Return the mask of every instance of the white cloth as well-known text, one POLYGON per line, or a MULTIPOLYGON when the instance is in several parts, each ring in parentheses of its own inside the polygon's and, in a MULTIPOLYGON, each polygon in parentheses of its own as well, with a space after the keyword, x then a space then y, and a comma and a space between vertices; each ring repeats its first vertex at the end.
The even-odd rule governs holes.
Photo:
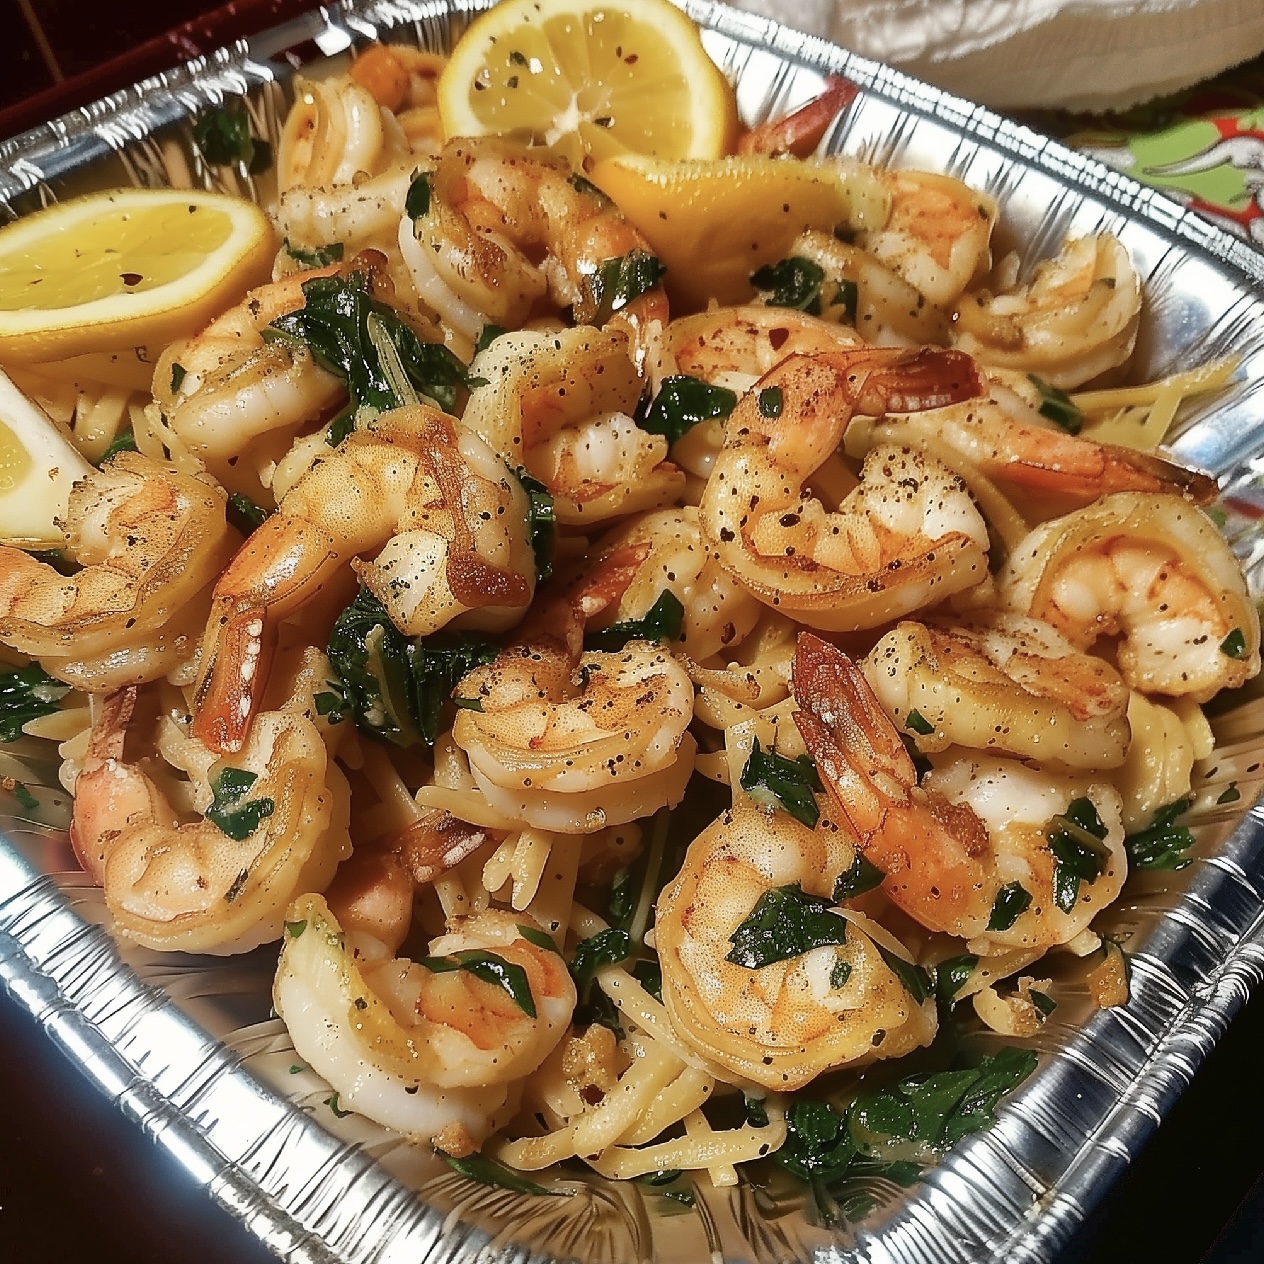
POLYGON ((735 0, 741 6, 889 64, 967 98, 997 107, 1061 106, 1078 110, 1119 109, 1202 80, 1264 51, 1264 0, 735 0))

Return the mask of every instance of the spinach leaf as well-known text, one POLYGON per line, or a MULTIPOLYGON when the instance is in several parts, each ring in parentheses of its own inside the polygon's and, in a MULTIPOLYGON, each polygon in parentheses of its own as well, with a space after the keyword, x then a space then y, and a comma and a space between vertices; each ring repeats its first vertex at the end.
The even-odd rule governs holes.
POLYGON ((265 510, 241 493, 233 493, 228 496, 226 504, 226 520, 245 536, 249 535, 271 516, 271 511, 265 510))
POLYGON ((1083 421, 1083 413, 1067 393, 1051 385, 1035 374, 1028 373, 1028 379, 1040 394, 1039 413, 1070 434, 1079 434, 1083 421))
POLYGON ((642 959, 637 961, 633 966, 632 973, 644 989, 656 1000, 662 1003, 662 973, 661 966, 657 960, 642 959))
POLYGON ((814 763, 806 753, 792 760, 770 751, 764 752, 756 738, 750 756, 739 778, 741 787, 757 801, 768 805, 770 798, 810 829, 815 827, 820 817, 814 793, 824 791, 814 763))
POLYGON ((321 268, 342 260, 344 255, 344 243, 335 242, 316 247, 310 250, 293 245, 287 237, 283 242, 284 249, 292 258, 304 268, 321 268))
POLYGON ((731 949, 724 959, 747 969, 757 969, 804 954, 819 947, 845 944, 847 922, 829 911, 833 901, 804 893, 798 883, 767 890, 762 894, 751 912, 730 936, 731 949))
POLYGON ((339 678, 344 699, 360 729, 398 745, 433 744, 441 731, 443 716, 458 682, 476 667, 490 662, 498 652, 497 647, 476 634, 448 635, 409 639, 395 628, 381 602, 363 587, 351 604, 337 617, 327 646, 331 665, 339 678))
POLYGON ((642 618, 621 621, 590 634, 585 639, 585 649, 613 652, 621 649, 630 641, 635 639, 651 641, 674 641, 679 638, 684 616, 684 606, 671 590, 664 590, 642 618))
POLYGON ((408 217, 413 220, 423 217, 429 213, 431 198, 431 172, 419 172, 412 178, 405 199, 405 211, 408 217))
POLYGON ((617 873, 612 883, 608 904, 609 919, 615 926, 626 930, 634 910, 634 889, 630 870, 624 868, 617 873))
POLYGON ((557 533, 554 499, 544 483, 536 479, 523 469, 519 469, 514 472, 528 498, 528 532, 536 564, 537 582, 543 582, 553 575, 553 557, 557 533))
POLYGON ((674 444, 700 422, 727 417, 737 404, 736 392, 726 388, 712 385, 688 375, 671 375, 664 378, 658 393, 648 405, 637 408, 636 423, 644 431, 666 437, 670 444, 674 444))
POLYGON ((477 1153, 461 1158, 454 1157, 437 1148, 435 1153, 461 1175, 485 1185, 509 1189, 521 1193, 539 1196, 564 1196, 562 1191, 549 1190, 491 1159, 477 1153))
POLYGON ((1081 880, 1092 883, 1101 875, 1110 854, 1102 842, 1108 832, 1091 801, 1084 796, 1071 801, 1065 813, 1052 818, 1046 832, 1046 837, 1056 858, 1053 875, 1053 892, 1056 905, 1064 912, 1070 912, 1077 900, 1081 880))
POLYGON ((830 1181, 842 1176, 856 1156, 857 1148, 851 1137, 845 1114, 840 1115, 827 1102, 796 1097, 786 1114, 787 1136, 783 1146, 772 1156, 775 1163, 805 1180, 819 1179, 830 1181))
POLYGON ((1193 802, 1192 798, 1184 798, 1157 809, 1149 826, 1125 837, 1124 844, 1131 867, 1173 870, 1181 869, 1191 864, 1191 859, 1186 853, 1196 840, 1189 829, 1175 824, 1176 819, 1189 809, 1193 802))
POLYGON ((917 1005, 921 1005, 933 992, 933 982, 929 973, 923 967, 908 961, 891 951, 875 940, 874 945, 879 954, 917 1005))
POLYGON ((22 727, 26 722, 56 712, 60 700, 70 692, 70 687, 52 678, 37 665, 33 665, 0 674, 0 742, 15 742, 22 734, 22 727))
POLYGON ((370 296, 368 278, 361 272, 352 272, 345 276, 315 277, 301 284, 306 303, 302 309, 281 315, 263 331, 266 338, 282 337, 306 346, 319 364, 347 382, 354 410, 376 415, 414 402, 407 388, 415 388, 445 411, 454 410, 458 389, 466 385, 466 367, 442 344, 423 342, 392 308, 370 296))
POLYGON ((461 970, 504 991, 529 1018, 537 1018, 536 1009, 527 974, 524 968, 489 951, 468 948, 444 957, 422 957, 417 963, 433 973, 444 973, 461 970))
POLYGON ((1239 659, 1246 656, 1246 640, 1242 629, 1235 627, 1225 638, 1220 645, 1220 651, 1232 659, 1239 659))
POLYGON ((751 274, 750 281, 755 288, 767 294, 769 305, 800 310, 812 315, 820 316, 822 308, 821 293, 825 277, 823 269, 816 263, 803 257, 791 256, 771 265, 765 265, 751 274))
POLYGON ((874 865, 857 848, 851 866, 839 875, 834 885, 833 898, 837 904, 880 886, 886 875, 874 865))
POLYGON ((1002 886, 997 892, 987 930, 992 931, 1007 931, 1032 903, 1032 895, 1017 880, 1002 886))
POLYGON ((656 286, 667 270, 658 258, 644 251, 634 250, 626 255, 605 260, 584 281, 582 299, 575 305, 574 318, 577 324, 605 325, 613 314, 656 286))
POLYGON ((475 344, 475 354, 480 353, 488 347, 499 337, 507 332, 504 328, 496 324, 488 322, 481 330, 475 344))
POLYGON ((272 165, 272 151, 270 143, 253 137, 248 112, 244 102, 237 98, 219 107, 213 107, 200 114, 193 125, 193 140, 207 164, 218 166, 237 165, 250 175, 260 174, 272 165))
POLYGON ((225 767, 210 781, 214 800, 205 815, 225 834, 236 841, 243 841, 258 829, 262 821, 275 811, 275 803, 269 796, 248 801, 245 796, 258 778, 258 774, 242 769, 225 767))
POLYGON ((632 941, 627 931, 616 928, 609 928, 582 940, 577 944, 571 966, 571 972, 579 986, 583 988, 591 982, 600 968, 625 960, 632 953, 632 941))
POLYGON ((963 954, 941 961, 936 968, 936 991, 940 1000, 950 1003, 967 981, 978 964, 979 958, 972 954, 963 954))
POLYGON ((129 426, 119 431, 107 447, 97 462, 98 466, 103 465, 120 452, 134 452, 138 450, 133 431, 129 426))

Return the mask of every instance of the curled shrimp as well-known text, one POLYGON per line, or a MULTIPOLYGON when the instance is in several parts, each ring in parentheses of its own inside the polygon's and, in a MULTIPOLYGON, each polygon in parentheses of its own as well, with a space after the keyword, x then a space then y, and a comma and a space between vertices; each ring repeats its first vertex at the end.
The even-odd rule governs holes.
POLYGON ((902 277, 931 303, 946 308, 968 289, 973 279, 990 269, 990 239, 997 212, 996 200, 950 176, 914 171, 882 171, 881 180, 890 197, 890 213, 884 226, 857 234, 856 244, 902 277))
POLYGON ((797 110, 779 119, 766 121, 747 132, 738 141, 738 153, 774 157, 788 155, 804 159, 816 149, 831 124, 851 103, 859 93, 859 87, 839 75, 827 75, 823 92, 797 110))
POLYGON ((1033 493, 1065 508, 1090 503, 1106 493, 1123 491, 1178 492, 1201 504, 1213 500, 1218 490, 1213 479, 1150 454, 1068 433, 1039 415, 1040 393, 1026 376, 993 369, 979 372, 984 391, 979 397, 926 411, 912 410, 898 418, 886 418, 874 429, 872 437, 949 449, 991 479, 1018 487, 1030 499, 1033 493))
POLYGON ((1127 871, 1120 797, 1112 786, 1044 772, 1014 760, 964 753, 938 763, 921 784, 906 748, 859 667, 838 649, 805 632, 798 638, 792 686, 801 709, 793 718, 839 813, 868 858, 884 875, 882 889, 895 905, 928 929, 967 938, 970 951, 982 956, 1010 949, 1047 947, 1070 942, 1119 894, 1127 871), (1080 874, 1066 872, 1050 838, 1055 822, 1080 801, 1088 801, 1097 821, 1089 857, 1076 856, 1080 874))
POLYGON ((854 849, 841 832, 823 828, 813 831, 783 811, 768 811, 745 802, 724 813, 691 843, 679 875, 659 894, 654 936, 662 970, 663 998, 675 1032, 694 1050, 740 1077, 774 1089, 797 1090, 825 1070, 879 1057, 899 1056, 931 1041, 937 1027, 934 1000, 912 996, 884 954, 890 939, 864 919, 838 908, 817 915, 837 915, 836 935, 822 936, 823 945, 754 968, 739 961, 739 928, 770 898, 802 902, 802 894, 831 900, 836 880, 854 863, 854 849))
POLYGON ((813 626, 835 630, 873 627, 979 582, 986 573, 987 530, 960 478, 921 452, 889 446, 874 447, 866 461, 859 485, 829 514, 804 484, 836 450, 854 413, 903 411, 966 398, 979 388, 971 361, 952 352, 861 349, 827 356, 789 358, 762 379, 737 405, 725 423, 725 439, 701 498, 700 519, 703 534, 721 564, 764 603, 813 626))
POLYGON ((1207 701, 1222 689, 1240 686, 1260 671, 1260 621, 1237 560, 1221 535, 1201 511, 1179 496, 1121 492, 1036 528, 1010 558, 999 580, 1001 602, 1008 608, 1048 623, 1085 651, 1103 637, 1119 637, 1115 653, 1121 673, 1135 690, 1207 701))
POLYGON ((415 220, 401 223, 399 244, 419 294, 451 327, 472 338, 489 321, 510 329, 523 325, 537 303, 549 296, 557 307, 571 307, 576 323, 621 327, 638 346, 642 329, 651 321, 667 322, 667 295, 654 275, 628 276, 615 285, 606 274, 621 261, 654 257, 647 243, 610 200, 574 173, 566 160, 496 138, 454 139, 443 148, 430 179, 429 209, 415 220), (537 266, 529 256, 543 249, 544 261, 537 266))
POLYGON ((211 584, 241 539, 225 522, 225 494, 208 476, 178 473, 172 466, 134 452, 123 452, 72 486, 63 527, 66 556, 82 567, 69 576, 17 548, 0 547, 0 641, 40 660, 47 670, 84 689, 101 692, 161 677, 193 659, 197 633, 192 624, 203 618, 211 584))
POLYGON ((986 290, 963 295, 956 308, 952 341, 983 363, 1038 373, 1056 388, 1074 388, 1127 361, 1134 349, 1141 312, 1141 285, 1125 247, 1110 233, 1068 241, 1057 257, 1039 264, 1030 282, 995 295, 986 290))
POLYGON ((1052 761, 1075 768, 1098 769, 1119 767, 1126 758, 1130 737, 1127 713, 1130 692, 1117 671, 1101 659, 1079 651, 1054 629, 1033 619, 995 612, 949 626, 905 621, 883 636, 861 665, 867 681, 897 726, 924 752, 940 752, 954 745, 1052 761))
POLYGON ((672 592, 684 609, 678 646, 695 660, 703 660, 742 639, 754 627, 763 607, 713 559, 703 540, 696 508, 686 507, 648 512, 616 530, 595 544, 590 567, 599 572, 610 559, 627 556, 630 549, 643 554, 619 600, 589 624, 598 630, 612 623, 643 619, 665 592, 672 592))
POLYGON ((452 732, 453 740, 468 756, 471 775, 488 802, 509 819, 557 832, 585 834, 639 819, 680 801, 693 768, 696 743, 686 730, 693 714, 693 687, 684 669, 667 650, 645 640, 630 640, 618 651, 581 651, 585 621, 617 601, 641 562, 642 550, 630 549, 606 558, 603 568, 555 598, 540 603, 514 640, 494 661, 463 676, 454 693, 459 708, 452 732))
POLYGON ((543 933, 526 914, 491 910, 448 921, 447 933, 430 942, 428 956, 419 961, 394 957, 384 944, 373 954, 363 934, 354 953, 341 926, 320 894, 297 898, 286 914, 287 929, 273 990, 275 1008, 286 1024, 298 1054, 336 1090, 344 1106, 418 1141, 429 1141, 455 1156, 472 1153, 517 1107, 510 1088, 544 1061, 566 1032, 576 1001, 575 988, 561 954, 537 943, 543 933))
POLYGON ((305 305, 302 283, 340 271, 336 266, 297 272, 249 292, 243 301, 211 322, 199 335, 169 347, 159 360, 154 373, 153 394, 168 426, 197 456, 215 463, 218 469, 262 435, 279 431, 288 439, 304 423, 314 420, 345 396, 344 382, 317 364, 308 350, 290 340, 264 340, 263 331, 272 321, 305 305))
POLYGON ((656 343, 652 363, 655 379, 682 374, 742 393, 789 356, 844 352, 863 345, 863 340, 853 330, 794 309, 752 304, 733 307, 721 307, 671 320, 656 343))
POLYGON ((330 761, 321 729, 299 706, 258 715, 245 744, 230 763, 207 752, 206 777, 225 811, 218 813, 205 801, 199 818, 185 823, 157 782, 124 753, 137 691, 132 687, 106 697, 74 786, 73 846, 84 867, 100 884, 119 935, 157 950, 223 954, 243 952, 280 937, 285 907, 297 892, 324 888, 349 850, 349 798, 344 779, 330 761))
POLYGON ((528 331, 502 335, 478 357, 472 372, 488 384, 474 388, 463 419, 511 464, 522 468, 545 485, 553 497, 555 518, 564 525, 596 525, 630 513, 669 504, 680 495, 685 475, 668 460, 668 440, 639 428, 633 418, 642 390, 641 379, 630 358, 624 333, 578 328, 545 334, 528 331))
POLYGON ((366 587, 383 603, 396 627, 410 636, 424 635, 455 622, 466 628, 499 631, 513 623, 532 600, 536 566, 529 538, 527 495, 499 458, 475 433, 436 409, 417 404, 382 416, 366 429, 356 431, 316 463, 283 497, 277 511, 254 533, 218 579, 203 644, 193 733, 218 752, 238 750, 267 679, 268 660, 277 622, 312 600, 349 559, 366 587), (355 556, 377 550, 371 562, 355 556))

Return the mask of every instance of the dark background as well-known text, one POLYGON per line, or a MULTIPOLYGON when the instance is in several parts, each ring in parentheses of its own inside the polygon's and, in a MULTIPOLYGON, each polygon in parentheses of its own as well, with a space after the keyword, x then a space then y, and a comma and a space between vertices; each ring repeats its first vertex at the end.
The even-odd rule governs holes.
MULTIPOLYGON (((265 1264, 274 1257, 192 1183, 184 1171, 90 1085, 17 1004, 0 994, 0 1264, 265 1264)), ((1264 999, 1261 994, 1243 1011, 1141 1157, 1102 1205, 1059 1264, 1197 1264, 1264 1264, 1264 999)), ((190 56, 303 11, 314 0, 241 0, 216 12, 205 0, 0 0, 0 138, 190 56)))

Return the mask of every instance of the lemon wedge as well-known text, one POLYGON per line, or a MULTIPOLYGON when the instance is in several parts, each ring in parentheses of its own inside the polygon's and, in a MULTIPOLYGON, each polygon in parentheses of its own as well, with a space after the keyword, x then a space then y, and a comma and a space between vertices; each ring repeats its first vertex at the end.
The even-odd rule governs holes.
POLYGON ((190 335, 252 288, 268 279, 276 247, 272 228, 260 208, 242 200, 206 192, 170 189, 121 189, 97 193, 59 204, 0 229, 0 361, 27 363, 135 347, 147 348, 150 360, 175 338, 190 335))
POLYGON ((558 148, 575 162, 630 151, 673 158, 718 156, 732 149, 738 120, 732 87, 705 51, 697 26, 669 0, 504 0, 472 23, 455 47, 436 87, 444 136, 513 135, 558 148))
POLYGON ((706 161, 671 161, 641 155, 627 154, 601 161, 590 171, 590 179, 611 198, 649 243, 667 270, 665 280, 672 302, 690 310, 704 307, 712 297, 725 305, 748 301, 754 292, 748 278, 753 270, 786 257, 796 236, 809 229, 857 231, 884 225, 889 215, 889 199, 876 174, 863 165, 843 159, 828 159, 818 163, 757 156, 735 156, 706 161))
POLYGON ((65 543, 54 519, 65 514, 72 483, 92 472, 92 467, 44 413, 25 396, 4 373, 0 371, 0 542, 27 548, 56 548, 65 543))

